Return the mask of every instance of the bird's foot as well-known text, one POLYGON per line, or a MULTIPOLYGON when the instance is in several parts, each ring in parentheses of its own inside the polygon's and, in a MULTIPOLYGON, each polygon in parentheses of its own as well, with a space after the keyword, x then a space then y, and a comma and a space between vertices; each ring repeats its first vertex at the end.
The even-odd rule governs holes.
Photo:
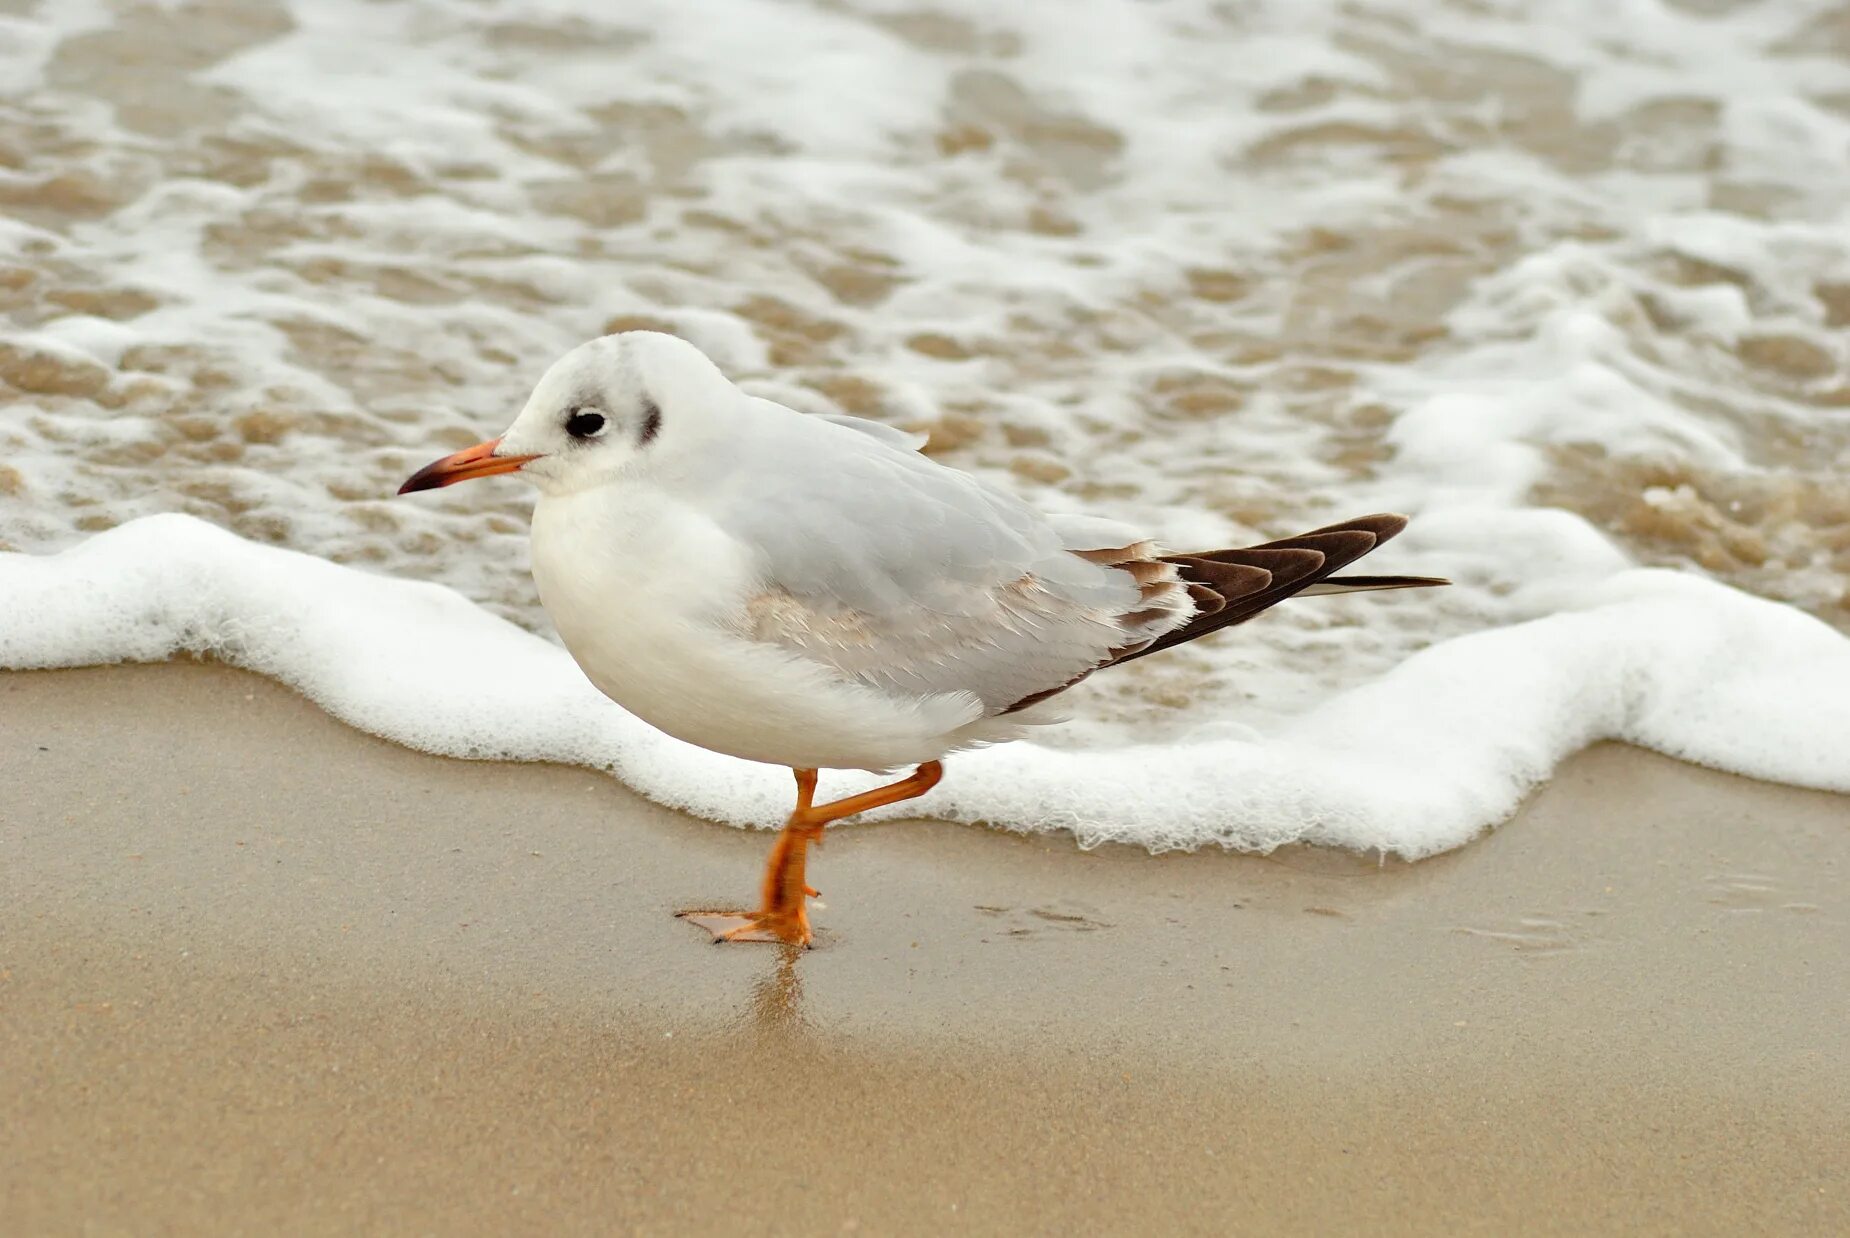
POLYGON ((677 913, 677 917, 690 921, 709 931, 715 943, 764 942, 810 946, 813 938, 805 908, 799 905, 793 909, 771 909, 754 912, 686 911, 677 913))

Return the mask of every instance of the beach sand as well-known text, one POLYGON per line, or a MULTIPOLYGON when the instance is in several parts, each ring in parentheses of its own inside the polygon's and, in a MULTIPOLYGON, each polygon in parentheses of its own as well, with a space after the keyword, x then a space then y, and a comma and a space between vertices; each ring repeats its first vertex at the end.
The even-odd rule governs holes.
POLYGON ((9 1233, 406 1232, 903 1233, 950 1231, 1511 1233, 1850 1232, 1850 800, 1753 783, 1610 745, 1574 758, 1514 821, 1462 850, 1414 865, 1312 850, 1155 856, 928 822, 840 829, 816 858, 818 950, 711 946, 674 908, 749 899, 770 837, 687 819, 585 770, 433 759, 350 730, 276 684, 219 666, 176 665, 0 675, 0 1207, 9 1233))

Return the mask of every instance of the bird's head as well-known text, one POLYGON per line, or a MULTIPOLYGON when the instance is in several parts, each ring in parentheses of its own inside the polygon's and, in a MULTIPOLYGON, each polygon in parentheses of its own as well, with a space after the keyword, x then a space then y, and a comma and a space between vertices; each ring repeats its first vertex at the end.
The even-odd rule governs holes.
POLYGON ((674 336, 637 330, 592 340, 566 353, 549 368, 506 433, 429 464, 411 476, 399 489, 400 494, 440 487, 475 478, 518 471, 548 493, 566 493, 611 480, 637 461, 681 448, 711 427, 720 410, 737 398, 737 390, 697 348, 674 336))

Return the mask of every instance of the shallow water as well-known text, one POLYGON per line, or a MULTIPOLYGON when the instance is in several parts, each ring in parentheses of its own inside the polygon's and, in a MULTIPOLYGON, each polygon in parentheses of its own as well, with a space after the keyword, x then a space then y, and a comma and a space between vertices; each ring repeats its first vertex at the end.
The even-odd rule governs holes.
POLYGON ((1451 575, 1455 589, 1287 607, 1232 636, 1091 680, 1054 745, 1266 736, 1435 642, 1577 607, 1632 565, 1672 566, 1796 606, 1850 631, 1850 32, 1835 0, 1576 3, 975 3, 519 0, 474 4, 240 0, 150 4, 0 3, 0 305, 0 549, 52 552, 147 513, 185 511, 253 540, 452 588, 536 632, 549 632, 526 575, 524 489, 502 481, 396 501, 395 484, 420 463, 502 429, 549 360, 588 335, 638 325, 686 334, 749 386, 803 408, 835 408, 931 431, 930 452, 1057 508, 1093 510, 1138 524, 1175 547, 1233 544, 1380 508, 1416 516, 1370 569, 1451 575))

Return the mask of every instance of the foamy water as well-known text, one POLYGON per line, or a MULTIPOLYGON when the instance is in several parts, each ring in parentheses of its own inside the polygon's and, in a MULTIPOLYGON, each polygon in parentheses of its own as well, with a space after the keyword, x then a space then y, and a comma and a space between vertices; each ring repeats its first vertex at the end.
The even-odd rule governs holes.
POLYGON ((64 0, 0 19, 0 298, 0 550, 0 633, 0 665, 65 665, 206 649, 288 680, 357 725, 436 751, 572 760, 610 768, 651 795, 730 821, 774 819, 788 776, 695 752, 648 732, 592 693, 554 644, 526 576, 524 487, 491 481, 403 501, 388 497, 413 467, 502 429, 546 363, 587 336, 630 325, 677 330, 763 395, 931 431, 933 453, 1061 510, 1097 510, 1186 548, 1259 539, 1368 510, 1408 510, 1416 520, 1369 568, 1453 576, 1453 590, 1302 603, 1227 635, 1102 676, 1071 694, 1075 723, 1047 741, 961 757, 928 807, 964 818, 1163 846, 1324 841, 1426 855, 1496 820, 1573 747, 1610 736, 1756 775, 1850 790, 1850 70, 1850 36, 1837 3, 1292 3, 842 4, 217 2, 134 6, 64 0), (509 669, 485 698, 455 699, 438 653, 509 669))

